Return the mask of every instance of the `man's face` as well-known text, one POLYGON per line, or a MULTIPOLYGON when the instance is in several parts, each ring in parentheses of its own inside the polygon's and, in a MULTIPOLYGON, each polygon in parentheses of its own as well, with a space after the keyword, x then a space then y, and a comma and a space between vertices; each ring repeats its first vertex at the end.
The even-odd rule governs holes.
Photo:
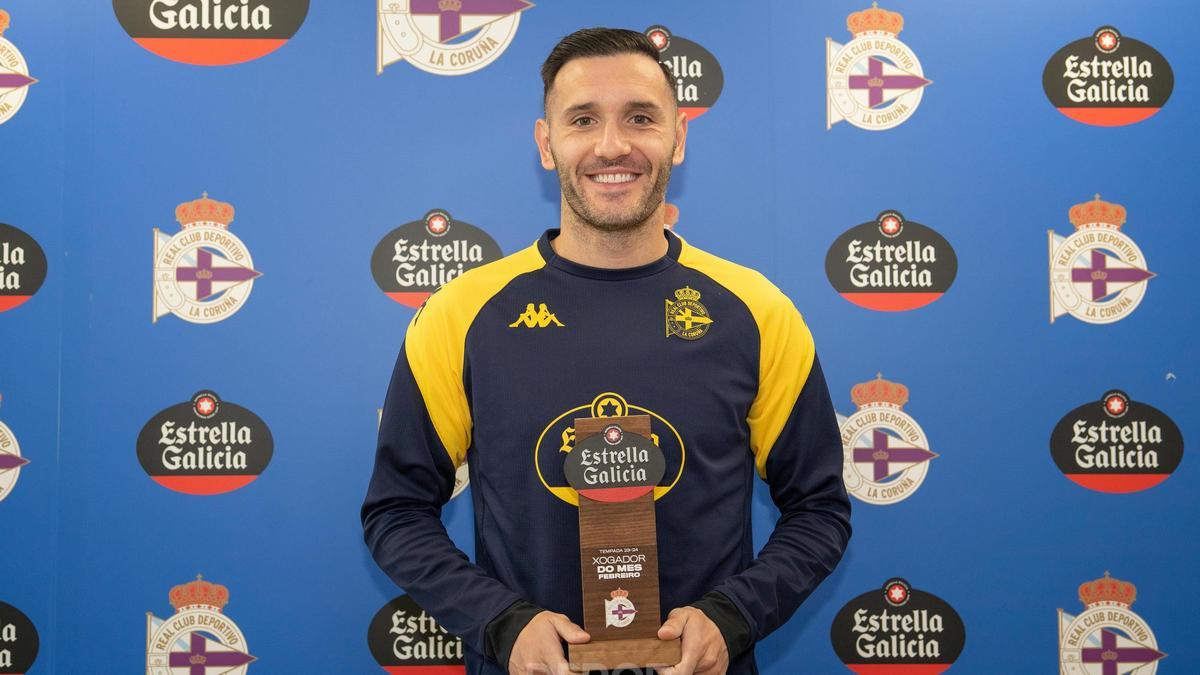
POLYGON ((686 133, 686 117, 677 111, 672 93, 658 64, 643 54, 625 54, 610 56, 572 59, 557 74, 546 105, 546 117, 534 126, 543 168, 557 170, 565 203, 583 223, 605 231, 621 231, 641 225, 662 205, 672 166, 683 162, 686 133))

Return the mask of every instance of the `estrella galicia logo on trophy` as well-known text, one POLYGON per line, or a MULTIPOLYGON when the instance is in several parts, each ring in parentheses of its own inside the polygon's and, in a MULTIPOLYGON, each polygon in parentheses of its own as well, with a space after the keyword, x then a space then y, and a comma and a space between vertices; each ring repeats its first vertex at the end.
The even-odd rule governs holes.
POLYGON ((418 307, 443 284, 471 269, 499 259, 502 255, 500 247, 487 232, 467 222, 454 219, 446 209, 431 209, 422 219, 404 224, 388 233, 376 246, 371 256, 371 271, 376 284, 388 297, 401 304, 411 307, 418 307))
POLYGON ((1059 608, 1058 634, 1060 674, 1065 675, 1110 675, 1121 674, 1154 675, 1157 671, 1158 662, 1168 655, 1158 649, 1156 638, 1146 621, 1130 609, 1137 597, 1137 588, 1131 583, 1113 578, 1106 571, 1103 578, 1081 584, 1078 589, 1079 599, 1085 610, 1077 616, 1059 608))
POLYGON ((877 3, 872 3, 872 8, 850 14, 846 23, 854 38, 844 45, 826 37, 827 113, 827 130, 840 121, 846 121, 858 128, 877 131, 893 128, 910 118, 921 102, 925 87, 933 83, 924 77, 921 64, 915 53, 897 37, 905 25, 901 14, 878 8, 877 3))
POLYGON ((1102 26, 1087 37, 1071 42, 1056 52, 1047 63, 1043 72, 1043 88, 1048 99, 1060 113, 1078 122, 1099 126, 1122 126, 1140 122, 1154 115, 1165 105, 1173 90, 1174 76, 1169 62, 1150 45, 1123 35, 1114 26, 1102 26))
MULTIPOLYGON (((464 458, 456 471, 452 490, 451 499, 459 496, 469 486, 469 470, 467 460, 464 458)), ((377 408, 377 432, 382 423, 383 408, 377 408)))
POLYGON ((0 125, 8 121, 19 111, 26 99, 29 85, 36 83, 36 79, 31 77, 28 65, 23 55, 12 42, 3 37, 11 22, 11 17, 7 11, 0 9, 0 125))
POLYGON ((880 673, 911 673, 915 675, 933 675, 947 670, 959 657, 965 645, 966 631, 961 617, 951 605, 932 593, 914 588, 905 579, 897 577, 888 580, 881 589, 873 589, 852 599, 836 615, 830 630, 831 640, 836 654, 849 670, 864 675, 880 673))
POLYGON ((903 408, 910 398, 907 386, 883 379, 879 373, 877 379, 856 385, 851 389, 851 398, 858 408, 852 415, 839 419, 844 453, 843 479, 848 492, 865 502, 877 505, 893 504, 912 496, 926 479, 930 461, 939 455, 929 450, 929 442, 922 428, 903 408))
POLYGON ((245 637, 239 628, 223 610, 231 597, 227 587, 204 580, 199 574, 196 580, 172 588, 169 594, 170 603, 176 612, 164 620, 147 611, 147 652, 146 675, 174 675, 185 672, 195 675, 206 675, 211 672, 218 672, 224 675, 246 675, 250 664, 256 660, 249 650, 245 637))
POLYGON ((461 75, 478 71, 495 61, 515 38, 522 12, 534 7, 533 3, 521 0, 378 0, 377 43, 377 75, 387 66, 402 60, 425 72, 441 75, 461 75))
POLYGON ((258 59, 279 49, 297 33, 307 16, 310 0, 113 0, 114 11, 121 26, 136 43, 151 53, 176 62, 207 66, 233 65, 258 59))
POLYGON ((1126 209, 1121 205, 1101 200, 1098 193, 1092 201, 1074 205, 1068 213, 1075 232, 1065 238, 1052 230, 1048 231, 1050 267, 1050 321, 1067 314, 1087 323, 1104 324, 1116 322, 1131 314, 1143 300, 1149 280, 1156 275, 1149 271, 1145 256, 1133 240, 1120 230, 1126 221, 1126 209))
POLYGON ((13 490, 17 482, 22 467, 29 464, 29 460, 22 456, 20 447, 14 432, 0 419, 0 501, 4 500, 13 490))
POLYGON ((671 72, 679 110, 692 120, 704 114, 716 103, 722 91, 724 82, 723 70, 713 54, 697 43, 672 33, 665 26, 655 25, 643 31, 659 51, 659 59, 671 72))
POLYGON ((459 637, 451 634, 408 595, 400 595, 381 608, 369 623, 367 639, 369 648, 376 662, 390 675, 461 675, 465 672, 463 643, 459 637))
POLYGON ((30 235, 15 227, 0 222, 0 312, 13 309, 25 303, 40 289, 47 275, 48 265, 44 252, 38 243, 30 235))
POLYGON ((229 229, 235 213, 233 205, 211 199, 203 192, 201 199, 180 204, 174 212, 182 230, 170 236, 154 227, 154 290, 152 323, 169 313, 191 323, 214 323, 230 317, 244 306, 261 271, 255 271, 249 249, 229 229))
POLYGON ((858 306, 877 311, 908 311, 928 305, 941 297, 950 288, 957 275, 957 258, 954 250, 947 240, 934 229, 906 218, 897 210, 884 210, 873 220, 850 228, 835 240, 827 253, 825 265, 827 277, 834 288, 843 298, 858 306))
POLYGON ((249 409, 221 398, 212 390, 203 390, 193 395, 191 400, 168 407, 151 418, 139 433, 136 447, 139 460, 144 470, 155 482, 174 491, 196 495, 215 495, 239 489, 256 480, 269 464, 273 454, 273 436, 265 423, 249 409))
POLYGON ((31 620, 20 610, 4 601, 0 601, 0 675, 23 675, 30 671, 37 657, 40 647, 40 639, 37 631, 31 620))
POLYGON ((1160 410, 1144 402, 1134 401, 1123 391, 1114 389, 1107 392, 1100 398, 1077 407, 1062 418, 1051 432, 1050 445, 1052 457, 1060 470, 1072 481, 1089 489, 1109 493, 1131 493, 1154 487, 1169 478, 1181 462, 1184 450, 1182 433, 1173 420, 1160 410))

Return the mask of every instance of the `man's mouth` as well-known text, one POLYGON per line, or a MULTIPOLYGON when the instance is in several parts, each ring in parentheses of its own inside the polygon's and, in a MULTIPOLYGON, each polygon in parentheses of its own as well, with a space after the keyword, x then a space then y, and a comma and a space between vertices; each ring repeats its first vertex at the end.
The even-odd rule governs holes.
POLYGON ((621 173, 606 173, 594 174, 588 177, 594 182, 605 184, 619 184, 632 182, 637 179, 639 174, 625 172, 621 173))

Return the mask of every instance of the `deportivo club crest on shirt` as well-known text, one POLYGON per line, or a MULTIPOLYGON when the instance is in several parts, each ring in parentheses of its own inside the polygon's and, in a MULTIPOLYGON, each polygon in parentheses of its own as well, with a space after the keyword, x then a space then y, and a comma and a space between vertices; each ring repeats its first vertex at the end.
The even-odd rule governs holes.
POLYGON ((605 626, 620 628, 629 626, 635 618, 637 611, 630 599, 628 591, 619 588, 610 592, 610 599, 605 599, 605 626))
POLYGON ((1168 655, 1158 650, 1156 639, 1147 622, 1130 608, 1137 598, 1137 588, 1131 583, 1112 578, 1106 571, 1104 577, 1078 586, 1078 596, 1085 609, 1080 615, 1073 615, 1059 608, 1058 632, 1060 675, 1155 675, 1159 661, 1168 655))
POLYGON ((176 208, 176 218, 183 229, 171 237, 154 227, 154 275, 153 322, 170 313, 191 323, 215 323, 231 316, 243 307, 251 292, 254 280, 262 274, 255 270, 249 249, 227 229, 234 218, 233 205, 211 199, 204 192, 201 199, 181 204, 176 208))
POLYGON ((203 580, 200 574, 195 581, 172 588, 169 595, 170 603, 177 611, 172 616, 162 619, 147 611, 147 652, 146 675, 246 675, 249 664, 257 660, 250 653, 244 636, 238 627, 223 610, 230 598, 227 587, 203 580))
POLYGON ((665 312, 666 338, 674 336, 689 340, 697 340, 706 335, 713 323, 713 319, 709 315, 707 308, 699 300, 702 294, 689 287, 674 291, 675 301, 666 300, 665 312))
POLYGON ((827 129, 844 120, 857 127, 869 130, 886 130, 903 123, 915 112, 922 98, 924 88, 933 82, 924 78, 922 67, 915 53, 896 37, 904 26, 903 16, 898 13, 879 9, 874 2, 872 8, 850 14, 846 26, 855 38, 843 45, 826 38, 827 72, 827 129))
POLYGON ((1069 217, 1076 230, 1071 236, 1064 237, 1048 229, 1051 323, 1067 313, 1082 321, 1095 324, 1113 323, 1129 315, 1141 302, 1146 292, 1148 280, 1156 275, 1148 270, 1145 256, 1131 238, 1120 231, 1126 220, 1126 209, 1121 205, 1103 201, 1098 193, 1093 201, 1074 205, 1069 212, 1069 217))
POLYGON ((893 504, 909 497, 919 488, 927 476, 930 460, 939 456, 930 450, 925 433, 913 418, 902 410, 908 399, 908 389, 904 385, 888 381, 878 374, 876 379, 852 387, 851 398, 859 408, 854 414, 839 420, 844 451, 843 479, 848 492, 864 502, 879 505, 893 504))
POLYGON ((0 125, 12 118, 22 106, 28 94, 28 86, 36 82, 35 78, 30 77, 28 65, 22 54, 15 45, 3 36, 10 25, 11 19, 8 11, 0 10, 0 125))
POLYGON ((670 32, 665 26, 657 25, 647 28, 644 32, 659 52, 659 61, 669 69, 673 77, 673 86, 679 111, 683 112, 692 121, 705 113, 715 104, 723 88, 724 78, 722 68, 713 54, 697 43, 670 32))
POLYGON ((497 59, 515 38, 522 12, 533 7, 533 3, 522 0, 379 0, 377 30, 377 75, 387 66, 403 59, 425 72, 442 75, 462 75, 482 69, 497 59))
POLYGON ((29 460, 22 457, 19 444, 13 432, 4 422, 0 420, 0 501, 4 500, 12 491, 18 479, 22 467, 29 464, 29 460))

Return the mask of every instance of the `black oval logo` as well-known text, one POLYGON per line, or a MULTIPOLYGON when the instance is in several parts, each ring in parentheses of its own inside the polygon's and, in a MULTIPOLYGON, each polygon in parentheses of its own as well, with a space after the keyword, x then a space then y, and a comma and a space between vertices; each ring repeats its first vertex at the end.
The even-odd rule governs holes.
POLYGON ((449 633, 443 628, 408 595, 401 595, 391 601, 378 611, 369 624, 367 639, 370 650, 376 662, 392 675, 418 675, 435 672, 442 675, 465 672, 462 642, 460 638, 449 633))
POLYGON ((933 594, 913 588, 905 579, 897 577, 887 581, 881 589, 871 590, 853 599, 838 612, 831 627, 831 640, 837 656, 851 671, 865 675, 884 672, 933 674, 943 672, 957 660, 965 644, 965 627, 960 616, 952 606, 933 594), (885 672, 880 666, 889 666, 885 672))
POLYGON ((670 32, 665 26, 655 25, 643 31, 659 51, 659 59, 672 73, 672 84, 680 111, 684 112, 691 121, 709 110, 717 101, 722 91, 724 80, 722 67, 713 54, 697 43, 670 32))
POLYGON ((42 248, 30 235, 11 225, 0 223, 0 312, 13 309, 27 302, 41 287, 45 280, 48 269, 48 264, 42 248))
POLYGON ((113 0, 113 8, 119 23, 133 40, 148 51, 169 60, 196 65, 215 66, 231 65, 258 59, 277 50, 293 37, 305 20, 310 0, 113 0))
POLYGON ((190 401, 174 405, 161 411, 148 421, 139 434, 137 441, 138 458, 147 474, 159 484, 178 492, 197 495, 213 495, 232 491, 250 484, 265 470, 273 455, 273 437, 268 427, 255 413, 239 405, 220 399, 215 392, 205 390, 196 393, 190 401))
POLYGON ((612 502, 627 501, 652 491, 664 476, 666 467, 663 453, 650 438, 624 430, 619 424, 610 424, 598 433, 578 442, 564 461, 563 470, 569 484, 579 493, 597 501, 612 502))
POLYGON ((22 675, 30 670, 36 660, 40 646, 39 636, 31 620, 17 608, 0 600, 0 675, 22 675))
POLYGON ((1043 87, 1047 97, 1059 112, 1076 121, 1095 126, 1121 126, 1140 122, 1154 115, 1165 105, 1173 90, 1174 76, 1170 64, 1157 50, 1145 43, 1122 35, 1114 26, 1104 26, 1095 30, 1092 36, 1071 42, 1056 52, 1046 64, 1043 74, 1043 87))
POLYGON ((432 209, 420 220, 407 223, 389 232, 376 246, 371 256, 371 270, 376 283, 388 297, 401 304, 411 307, 418 307, 435 291, 445 283, 471 269, 499 259, 502 255, 501 249, 492 237, 480 228, 460 220, 454 220, 445 209, 432 209))

